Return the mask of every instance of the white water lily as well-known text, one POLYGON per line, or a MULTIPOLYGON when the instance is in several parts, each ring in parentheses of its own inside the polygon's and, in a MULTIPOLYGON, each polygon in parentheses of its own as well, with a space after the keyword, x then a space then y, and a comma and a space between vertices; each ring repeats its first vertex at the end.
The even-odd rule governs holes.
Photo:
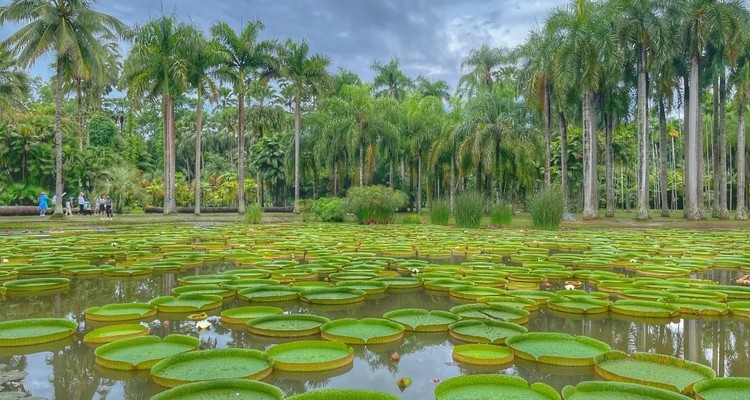
POLYGON ((196 327, 202 330, 210 328, 212 324, 207 320, 201 320, 196 323, 196 327))
POLYGON ((5 258, 3 258, 2 261, 2 263, 8 263, 9 261, 9 259, 5 258))
POLYGON ((563 287, 567 290, 574 290, 575 288, 575 286, 571 284, 568 284, 563 287))

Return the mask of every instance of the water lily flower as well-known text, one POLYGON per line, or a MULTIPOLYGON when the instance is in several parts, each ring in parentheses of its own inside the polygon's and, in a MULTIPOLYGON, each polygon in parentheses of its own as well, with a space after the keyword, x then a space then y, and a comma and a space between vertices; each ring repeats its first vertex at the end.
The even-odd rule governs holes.
POLYGON ((207 320, 201 320, 196 323, 196 327, 202 330, 210 328, 212 324, 207 320))
POLYGON ((3 258, 2 261, 2 263, 8 263, 9 261, 9 259, 5 258, 3 258))
POLYGON ((575 288, 575 286, 571 284, 568 284, 563 287, 567 290, 574 290, 575 288))

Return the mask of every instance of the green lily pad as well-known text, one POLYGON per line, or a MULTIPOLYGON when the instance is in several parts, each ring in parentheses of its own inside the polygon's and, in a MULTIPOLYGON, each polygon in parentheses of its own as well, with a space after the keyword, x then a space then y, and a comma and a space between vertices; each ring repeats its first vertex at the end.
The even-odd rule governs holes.
POLYGON ((573 336, 568 334, 551 332, 534 332, 514 336, 506 340, 505 344, 512 349, 517 357, 532 361, 536 361, 547 364, 569 366, 590 366, 594 364, 594 358, 609 351, 611 346, 603 342, 584 336, 573 336))
POLYGON ((608 312, 611 302, 606 300, 600 300, 589 297, 581 296, 571 297, 573 298, 551 299, 547 301, 547 307, 552 310, 565 313, 580 314, 598 314, 608 312))
POLYGON ((467 364, 478 365, 501 365, 506 364, 512 361, 514 357, 513 351, 507 347, 481 343, 479 344, 467 344, 457 345, 453 347, 452 356, 455 361, 467 364))
POLYGON ((727 303, 729 308, 732 314, 733 315, 737 316, 750 317, 750 301, 735 301, 727 303))
POLYGON ((278 302, 282 301, 295 300, 299 299, 301 289, 297 288, 291 288, 287 286, 279 285, 273 285, 271 286, 264 286, 253 288, 249 288, 238 291, 238 295, 240 299, 253 302, 278 302))
POLYGON ((366 293, 364 290, 353 289, 344 287, 330 287, 328 288, 314 288, 305 290, 300 293, 300 299, 304 302, 315 304, 350 304, 364 301, 366 293))
POLYGON ((7 289, 6 295, 10 296, 23 295, 38 292, 54 290, 67 288, 70 284, 70 280, 66 278, 33 278, 29 279, 20 279, 6 282, 2 285, 7 289))
POLYGON ((462 319, 454 313, 436 310, 431 311, 424 309, 403 309, 387 312, 382 317, 396 322, 404 326, 407 331, 428 332, 440 332, 447 331, 449 325, 462 319))
POLYGON ((208 382, 199 382, 182 385, 153 396, 150 400, 219 400, 223 399, 242 400, 282 400, 284 397, 284 392, 277 387, 266 383, 241 379, 228 379, 224 380, 216 380, 208 382))
POLYGON ((121 324, 117 325, 112 325, 103 327, 93 330, 85 335, 83 339, 84 343, 95 345, 113 342, 118 340, 148 335, 149 331, 149 327, 139 324, 121 324))
POLYGON ((409 292, 422 289, 423 287, 423 281, 417 278, 411 277, 383 277, 371 279, 376 282, 382 282, 388 284, 388 292, 392 293, 405 292, 409 292))
POLYGON ((527 381, 519 377, 497 374, 490 375, 467 375, 451 378, 441 382, 434 389, 436 400, 487 400, 510 399, 537 400, 560 400, 560 395, 551 387, 542 383, 534 383, 529 385, 527 381))
POLYGON ((528 322, 530 313, 526 310, 500 304, 490 303, 491 304, 478 303, 476 304, 469 304, 452 307, 449 311, 458 315, 464 319, 486 319, 510 322, 520 324, 528 322))
POLYGON ((388 286, 387 282, 382 282, 371 280, 367 280, 365 281, 343 281, 336 283, 335 287, 343 287, 365 291, 367 295, 379 294, 386 293, 388 286))
POLYGON ((524 333, 528 331, 524 326, 512 323, 493 320, 467 320, 454 323, 449 326, 449 335, 454 338, 467 342, 476 343, 480 343, 503 344, 507 338, 524 333))
POLYGON ((176 297, 172 296, 164 296, 158 297, 150 301, 150 304, 157 306, 158 312, 169 313, 185 313, 206 311, 216 309, 222 305, 223 297, 219 295, 191 294, 184 294, 176 297))
POLYGON ((564 400, 692 400, 684 395, 662 389, 632 383, 589 381, 587 382, 582 382, 575 386, 567 386, 563 388, 562 392, 564 400))
POLYGON ((677 300, 660 300, 663 302, 678 308, 680 314, 708 316, 721 316, 729 314, 730 310, 728 305, 726 303, 722 302, 707 300, 685 298, 681 298, 677 300))
POLYGON ((85 310, 85 318, 90 321, 105 322, 115 322, 139 320, 146 319, 156 315, 157 311, 157 306, 145 303, 115 303, 97 307, 90 307, 85 310))
POLYGON ((399 397, 389 394, 379 392, 351 389, 326 389, 322 390, 318 390, 296 395, 288 398, 285 400, 400 400, 399 397))
POLYGON ((261 317, 250 320, 246 323, 248 331, 256 335, 276 337, 301 337, 315 335, 320 333, 320 327, 326 323, 331 321, 327 318, 315 315, 301 314, 280 314, 261 317))
POLYGON ((293 342, 285 343, 274 346, 267 350, 268 356, 272 358, 274 362, 274 369, 283 371, 302 372, 309 372, 334 369, 346 366, 353 362, 353 349, 341 342, 323 341, 295 341, 293 342))
POLYGON ((201 275, 189 276, 183 277, 178 279, 180 285, 194 285, 217 284, 225 284, 233 280, 239 279, 236 275, 224 274, 218 274, 216 275, 201 275))
POLYGON ((346 318, 329 322, 320 327, 323 339, 339 341, 349 344, 374 344, 387 343, 399 340, 403 337, 404 326, 395 322, 384 319, 368 318, 360 319, 346 318))
POLYGON ((223 348, 198 351, 180 354, 170 357, 159 362, 151 368, 152 379, 161 386, 172 387, 187 383, 209 381, 220 379, 246 379, 259 380, 264 378, 272 372, 272 362, 266 353, 257 350, 234 348, 223 348))
POLYGON ((198 294, 219 295, 226 299, 234 297, 236 293, 236 289, 227 285, 219 284, 193 284, 189 285, 176 287, 172 289, 172 294, 176 296, 187 294, 198 294))
POLYGON ((103 345, 95 350, 95 362, 102 367, 119 370, 142 370, 150 368, 159 361, 177 354, 197 350, 200 345, 200 340, 191 336, 173 334, 167 336, 163 339, 157 336, 146 336, 120 340, 103 345))
POLYGON ((742 377, 733 377, 731 378, 718 378, 708 379, 697 383, 693 386, 697 400, 744 400, 750 398, 750 378, 742 377))
POLYGON ((78 326, 76 322, 65 319, 51 318, 38 318, 34 319, 15 320, 0 322, 0 347, 7 347, 28 346, 51 342, 72 336, 78 326))
MULTIPOLYGON (((610 311, 613 313, 637 317, 654 318, 671 318, 677 316, 679 313, 679 308, 669 303, 664 302, 641 300, 620 300, 613 303, 610 307, 610 311)), ((677 299, 668 299, 672 301, 677 299)))
POLYGON ((283 313, 283 309, 277 307, 267 306, 249 306, 245 307, 240 307, 222 311, 221 316, 222 322, 233 324, 244 324, 249 320, 261 317, 281 314, 283 313))

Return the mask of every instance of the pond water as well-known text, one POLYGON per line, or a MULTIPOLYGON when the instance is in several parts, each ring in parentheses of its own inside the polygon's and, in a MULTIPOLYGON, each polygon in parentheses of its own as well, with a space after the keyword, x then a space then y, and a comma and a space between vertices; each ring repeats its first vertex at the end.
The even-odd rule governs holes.
MULTIPOLYGON (((73 279, 69 292, 48 297, 12 298, 0 303, 0 321, 37 317, 61 317, 76 320, 81 328, 75 338, 37 348, 0 349, 0 364, 6 364, 6 370, 20 370, 28 374, 23 380, 0 386, 0 392, 23 391, 30 395, 59 400, 120 399, 144 400, 163 390, 149 379, 148 372, 137 374, 109 371, 95 366, 93 348, 81 342, 82 335, 95 327, 86 325, 83 310, 88 307, 116 302, 146 302, 160 295, 167 295, 177 284, 177 278, 185 275, 217 273, 234 267, 230 264, 216 264, 178 274, 155 275, 141 280, 109 280, 105 278, 73 279)), ((352 366, 323 373, 292 374, 275 372, 264 380, 283 389, 287 395, 323 388, 360 388, 392 393, 411 400, 434 399, 433 389, 438 381, 463 374, 500 373, 520 376, 532 382, 545 382, 559 390, 566 385, 597 378, 592 368, 553 367, 517 359, 509 365, 484 369, 470 368, 453 363, 451 355, 452 346, 457 343, 446 334, 407 334, 400 342, 375 346, 355 346, 355 360, 352 366), (402 377, 412 378, 412 385, 401 392, 395 383, 402 377), (392 363, 391 356, 395 351, 401 355, 400 363, 392 363)), ((590 336, 608 343, 615 349, 628 352, 645 351, 681 357, 710 366, 721 376, 750 376, 750 320, 746 318, 648 320, 611 316, 588 318, 559 314, 543 309, 534 313, 526 326, 530 331, 551 331, 590 336)), ((446 310, 460 303, 446 294, 422 292, 415 293, 389 294, 380 298, 372 298, 353 306, 313 306, 297 301, 275 304, 288 312, 317 314, 333 319, 348 317, 381 317, 383 313, 400 308, 419 308, 446 310)), ((209 330, 198 330, 193 322, 185 320, 155 320, 148 322, 152 334, 163 336, 173 333, 181 333, 199 337, 204 348, 244 347, 264 350, 285 340, 255 336, 240 327, 223 326, 217 312, 208 319, 213 324, 209 330)), ((728 282, 736 278, 736 272, 715 270, 699 277, 728 282)), ((224 309, 248 304, 236 301, 224 304, 224 309)))

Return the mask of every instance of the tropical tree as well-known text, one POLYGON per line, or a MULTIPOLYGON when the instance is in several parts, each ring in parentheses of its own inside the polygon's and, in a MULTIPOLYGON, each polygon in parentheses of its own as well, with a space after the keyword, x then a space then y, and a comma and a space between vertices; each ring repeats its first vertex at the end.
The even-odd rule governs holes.
POLYGON ((238 121, 238 175, 238 210, 241 214, 245 212, 246 205, 244 184, 245 168, 245 99, 250 84, 255 80, 267 80, 278 74, 278 63, 273 54, 277 46, 274 41, 258 39, 258 35, 264 28, 264 24, 258 20, 248 22, 239 34, 232 29, 226 22, 218 22, 210 28, 215 42, 219 44, 219 53, 222 58, 222 62, 216 72, 216 76, 223 81, 231 84, 238 101, 237 117, 238 121))
POLYGON ((406 93, 407 89, 412 88, 413 84, 412 80, 403 73, 400 68, 400 62, 396 57, 386 63, 376 62, 370 67, 376 74, 373 80, 372 88, 377 95, 390 97, 398 100, 402 100, 406 93))
POLYGON ((417 159, 417 179, 416 210, 417 214, 421 214, 422 206, 423 180, 423 173, 422 169, 423 159, 430 145, 441 133, 443 126, 444 109, 441 101, 439 98, 432 96, 423 97, 419 96, 414 96, 407 98, 404 102, 404 134, 411 139, 410 149, 417 159))
POLYGON ((305 41, 297 43, 289 39, 278 51, 279 55, 280 73, 282 83, 292 96, 294 107, 294 173, 295 177, 294 190, 294 206, 295 212, 299 212, 300 184, 300 136, 301 102, 322 92, 330 84, 330 78, 326 70, 330 62, 329 58, 321 54, 310 54, 309 44, 305 41))
POLYGON ((735 98, 738 122, 737 145, 735 161, 736 175, 736 198, 737 196, 736 217, 737 220, 747 220, 746 201, 745 193, 746 187, 746 159, 745 114, 746 108, 750 102, 750 43, 746 36, 745 49, 730 77, 731 81, 734 85, 735 89, 735 98))
POLYGON ((29 90, 28 76, 18 65, 11 53, 0 47, 0 122, 2 122, 2 114, 4 109, 12 104, 17 104, 19 98, 25 97, 29 90))
POLYGON ((470 70, 459 79, 458 86, 460 90, 470 97, 476 94, 481 89, 490 89, 493 85, 498 67, 506 62, 508 58, 508 50, 501 48, 493 48, 485 44, 476 49, 472 49, 467 57, 462 60, 461 65, 462 69, 469 68, 470 70))
POLYGON ((444 101, 448 101, 450 97, 450 88, 447 82, 441 79, 431 80, 423 76, 418 76, 416 80, 416 89, 418 93, 424 97, 430 96, 435 97, 444 101))
POLYGON ((163 210, 165 214, 176 213, 176 182, 175 165, 176 155, 175 100, 187 90, 189 65, 188 58, 188 49, 193 48, 192 41, 196 38, 193 28, 178 22, 174 16, 164 16, 158 19, 152 20, 145 25, 137 29, 134 44, 124 64, 122 80, 122 84, 128 91, 128 96, 132 99, 161 97, 163 145, 163 177, 164 189, 163 210))
POLYGON ((56 196, 55 215, 62 216, 63 212, 62 203, 63 183, 62 164, 62 115, 64 68, 64 62, 75 64, 78 69, 85 71, 98 71, 102 66, 101 59, 105 49, 102 43, 108 43, 111 39, 124 37, 127 30, 122 22, 112 16, 92 10, 93 0, 13 0, 7 5, 0 7, 0 25, 10 22, 15 23, 27 23, 3 42, 17 57, 22 65, 29 66, 45 54, 54 53, 56 67, 54 96, 55 100, 55 192, 61 195, 56 196))

